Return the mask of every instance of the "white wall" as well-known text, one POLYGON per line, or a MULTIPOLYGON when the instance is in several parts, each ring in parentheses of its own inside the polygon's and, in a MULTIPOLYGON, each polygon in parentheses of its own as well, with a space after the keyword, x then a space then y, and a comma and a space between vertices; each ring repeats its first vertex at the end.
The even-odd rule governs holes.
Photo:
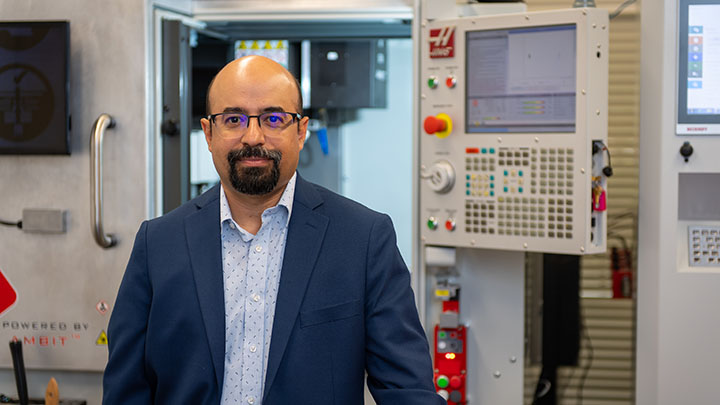
POLYGON ((407 265, 411 267, 412 199, 412 104, 412 41, 408 39, 387 40, 388 83, 387 92, 387 109, 361 109, 358 113, 358 120, 344 125, 341 129, 342 165, 342 175, 341 190, 343 195, 362 203, 375 210, 386 213, 391 217, 398 235, 398 245, 407 265))

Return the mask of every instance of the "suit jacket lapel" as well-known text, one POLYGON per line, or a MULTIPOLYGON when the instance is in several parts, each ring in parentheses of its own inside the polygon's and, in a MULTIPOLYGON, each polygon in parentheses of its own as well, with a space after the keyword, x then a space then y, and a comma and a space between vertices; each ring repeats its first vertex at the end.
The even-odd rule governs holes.
POLYGON ((292 213, 289 225, 276 305, 264 391, 264 395, 267 395, 276 375, 290 336, 294 327, 310 276, 314 268, 328 223, 328 218, 312 210, 322 204, 322 199, 312 186, 306 182, 298 175, 292 213))
POLYGON ((222 390, 224 373, 225 334, 222 253, 220 230, 219 197, 219 189, 217 185, 197 200, 198 210, 185 218, 185 230, 194 278, 203 319, 218 385, 218 392, 222 390))

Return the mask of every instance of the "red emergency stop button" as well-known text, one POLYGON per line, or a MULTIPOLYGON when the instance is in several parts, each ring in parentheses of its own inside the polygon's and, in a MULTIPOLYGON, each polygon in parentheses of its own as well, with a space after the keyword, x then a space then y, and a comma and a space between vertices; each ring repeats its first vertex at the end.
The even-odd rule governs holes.
POLYGON ((462 381, 461 377, 457 376, 454 376, 450 378, 450 382, 449 383, 451 388, 457 389, 461 387, 462 385, 462 381))
POLYGON ((423 128, 427 134, 433 135, 433 134, 439 138, 445 138, 451 133, 452 129, 452 122, 451 117, 444 113, 440 113, 434 116, 427 116, 423 123, 423 128))
POLYGON ((447 123, 443 120, 434 116, 429 116, 425 118, 424 125, 425 132, 432 135, 438 132, 446 131, 447 123))

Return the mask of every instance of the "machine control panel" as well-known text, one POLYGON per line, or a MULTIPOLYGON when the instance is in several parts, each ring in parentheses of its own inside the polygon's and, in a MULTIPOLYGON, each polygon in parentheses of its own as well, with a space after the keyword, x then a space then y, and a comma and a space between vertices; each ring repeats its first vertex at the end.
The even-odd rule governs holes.
POLYGON ((605 251, 606 198, 605 153, 593 153, 593 142, 607 145, 608 16, 606 11, 595 9, 571 9, 557 11, 431 21, 425 24, 421 51, 420 152, 420 208, 421 234, 426 244, 575 254, 598 253, 605 251))

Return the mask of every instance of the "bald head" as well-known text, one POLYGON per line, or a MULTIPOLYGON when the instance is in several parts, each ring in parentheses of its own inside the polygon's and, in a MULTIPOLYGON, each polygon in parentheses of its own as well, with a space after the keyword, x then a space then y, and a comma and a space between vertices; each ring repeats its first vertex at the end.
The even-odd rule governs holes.
POLYGON ((260 83, 270 81, 280 85, 284 82, 288 83, 296 94, 297 103, 296 112, 302 114, 302 109, 303 101, 299 83, 295 77, 284 67, 278 63, 268 58, 257 55, 252 55, 240 58, 233 61, 224 66, 213 78, 208 87, 206 94, 206 114, 209 115, 221 111, 213 111, 212 101, 216 98, 216 93, 223 91, 222 86, 215 86, 216 82, 222 82, 228 80, 237 80, 260 83))

